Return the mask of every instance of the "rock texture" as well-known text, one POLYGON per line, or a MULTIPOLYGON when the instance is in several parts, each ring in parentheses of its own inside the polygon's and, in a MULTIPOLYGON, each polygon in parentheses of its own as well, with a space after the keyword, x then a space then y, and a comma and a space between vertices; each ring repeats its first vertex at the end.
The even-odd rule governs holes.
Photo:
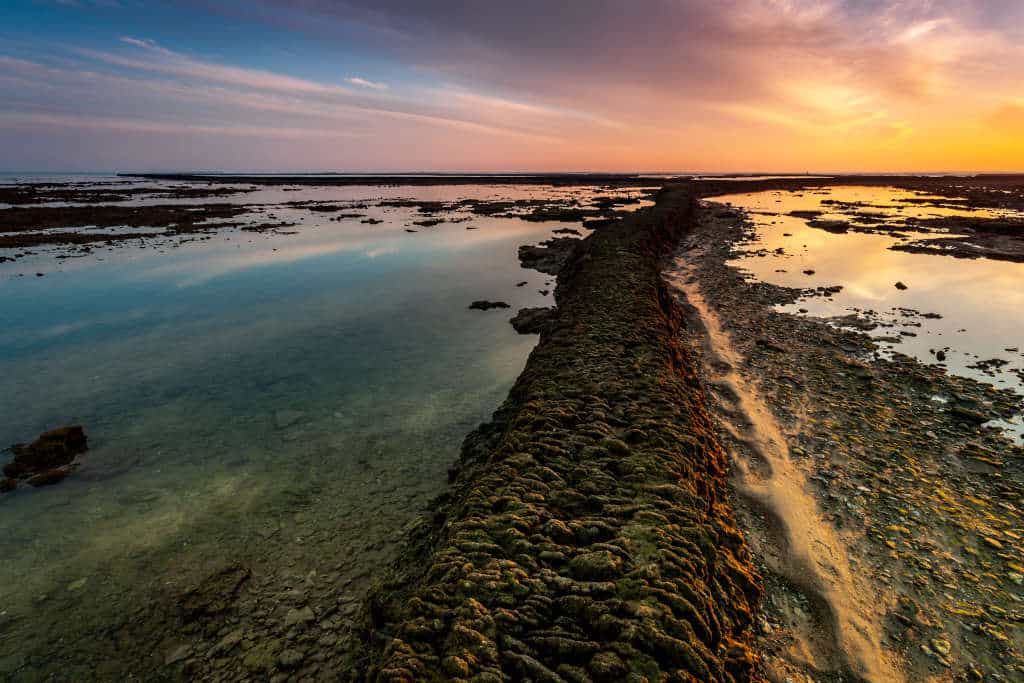
POLYGON ((659 276, 661 264, 690 225, 695 201, 682 189, 661 192, 657 205, 596 233, 577 246, 559 276, 556 307, 522 375, 492 421, 468 436, 449 490, 436 503, 433 515, 411 530, 407 550, 369 598, 360 635, 365 647, 355 678, 379 681, 471 680, 476 681, 744 681, 758 678, 756 658, 747 646, 753 609, 762 591, 743 538, 735 527, 725 485, 726 459, 714 433, 694 366, 679 340, 683 317, 659 276))

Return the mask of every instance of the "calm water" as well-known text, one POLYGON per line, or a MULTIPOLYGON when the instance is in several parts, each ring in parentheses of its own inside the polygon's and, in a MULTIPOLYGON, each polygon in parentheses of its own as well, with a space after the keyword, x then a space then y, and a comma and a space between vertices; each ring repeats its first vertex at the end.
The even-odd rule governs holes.
POLYGON ((984 259, 965 259, 889 250, 889 246, 921 237, 913 232, 902 236, 850 232, 838 235, 809 226, 807 219, 785 215, 792 211, 823 211, 822 220, 855 220, 860 212, 871 214, 884 227, 898 229, 908 217, 1009 215, 904 202, 927 196, 893 188, 852 187, 796 192, 766 192, 725 196, 715 199, 745 210, 756 228, 756 239, 742 246, 743 256, 733 263, 759 280, 781 286, 802 288, 841 285, 844 289, 830 298, 811 296, 781 310, 828 318, 864 312, 882 325, 869 333, 884 340, 883 347, 934 365, 940 362, 934 352, 943 349, 948 370, 1024 394, 1024 264, 984 259), (970 366, 991 358, 1007 361, 1000 370, 987 372, 970 366), (895 288, 897 281, 906 284, 906 291, 895 288))
POLYGON ((380 226, 279 205, 286 201, 319 200, 517 198, 594 194, 592 190, 536 187, 435 187, 262 189, 225 200, 270 205, 251 220, 265 222, 268 214, 299 223, 289 235, 218 231, 209 240, 152 242, 146 247, 97 248, 91 256, 56 260, 52 250, 0 266, 0 416, 0 445, 29 440, 46 428, 73 423, 85 424, 91 447, 77 473, 56 487, 5 494, 0 501, 0 676, 20 666, 22 655, 42 630, 88 629, 154 593, 229 559, 304 572, 338 568, 339 557, 359 558, 347 570, 357 582, 372 580, 407 522, 440 490, 463 437, 501 404, 537 338, 515 334, 507 319, 521 306, 551 305, 551 277, 519 268, 516 247, 548 238, 554 229, 573 225, 474 216, 468 222, 404 231, 419 216, 414 209, 374 207, 357 211, 385 220, 380 226), (474 299, 501 299, 513 305, 509 311, 469 311, 474 299))

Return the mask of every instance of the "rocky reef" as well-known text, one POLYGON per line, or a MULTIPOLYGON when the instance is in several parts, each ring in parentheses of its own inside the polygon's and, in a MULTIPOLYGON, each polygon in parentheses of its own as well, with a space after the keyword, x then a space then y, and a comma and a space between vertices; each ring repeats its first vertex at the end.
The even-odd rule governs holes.
POLYGON ((363 644, 353 677, 358 680, 397 681, 461 680, 612 681, 628 680, 743 681, 759 678, 757 660, 748 646, 752 612, 763 590, 743 538, 735 527, 725 480, 727 461, 705 407, 705 398, 689 353, 680 342, 684 317, 660 277, 661 266, 690 224, 695 203, 688 191, 669 188, 659 195, 657 205, 601 230, 575 245, 558 277, 557 308, 546 317, 540 341, 509 396, 494 418, 467 437, 449 489, 410 533, 406 549, 371 594, 357 635, 363 644))

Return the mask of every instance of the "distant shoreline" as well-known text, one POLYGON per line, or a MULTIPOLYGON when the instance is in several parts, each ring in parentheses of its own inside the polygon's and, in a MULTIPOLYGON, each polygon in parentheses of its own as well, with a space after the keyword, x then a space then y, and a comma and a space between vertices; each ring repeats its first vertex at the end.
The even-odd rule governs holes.
POLYGON ((324 186, 389 185, 427 186, 434 185, 518 184, 532 184, 557 186, 610 185, 621 187, 666 185, 676 182, 693 183, 703 197, 730 191, 733 185, 746 184, 743 191, 758 191, 750 187, 765 184, 767 189, 791 189, 810 186, 837 185, 895 185, 905 187, 909 184, 922 185, 947 182, 951 179, 967 179, 984 180, 987 184, 1020 183, 1024 173, 982 174, 836 174, 752 174, 748 173, 683 175, 575 173, 527 174, 454 174, 433 173, 419 174, 291 174, 149 173, 118 173, 116 177, 185 182, 198 182, 230 184, 324 186))
POLYGON ((634 174, 573 174, 569 173, 551 174, 375 174, 360 175, 340 174, 283 174, 265 175, 261 174, 141 173, 117 173, 118 177, 189 182, 240 183, 267 185, 411 185, 494 184, 498 182, 505 184, 583 185, 610 184, 622 186, 661 185, 666 179, 634 174))

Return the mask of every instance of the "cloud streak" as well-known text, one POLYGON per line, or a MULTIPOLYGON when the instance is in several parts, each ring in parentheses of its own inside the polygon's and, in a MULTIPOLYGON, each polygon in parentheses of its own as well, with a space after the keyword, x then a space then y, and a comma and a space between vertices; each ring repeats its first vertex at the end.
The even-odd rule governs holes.
POLYGON ((389 86, 383 83, 368 80, 358 77, 351 77, 345 80, 351 84, 360 87, 376 90, 386 90, 389 86))

